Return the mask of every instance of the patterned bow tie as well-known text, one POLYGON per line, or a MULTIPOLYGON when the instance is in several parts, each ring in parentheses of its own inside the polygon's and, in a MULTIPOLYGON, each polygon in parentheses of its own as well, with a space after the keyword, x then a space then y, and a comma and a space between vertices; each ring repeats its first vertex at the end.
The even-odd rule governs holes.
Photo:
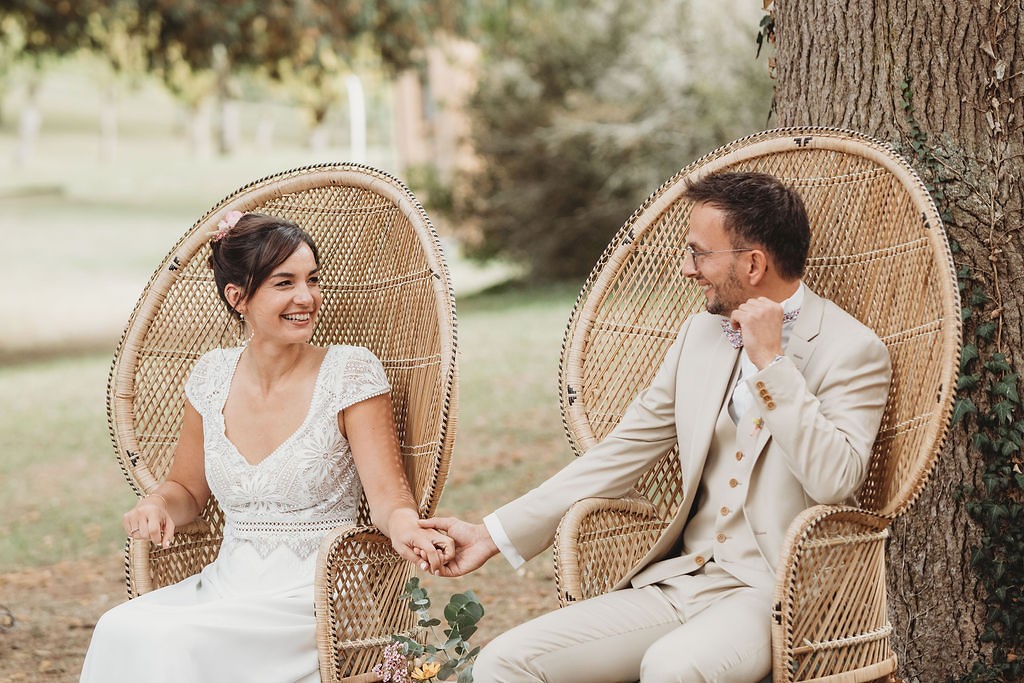
MULTIPOLYGON (((722 329, 725 336, 734 349, 739 349, 743 347, 742 331, 738 329, 733 329, 730 319, 724 318, 721 322, 722 329)), ((783 314, 783 324, 790 323, 797 319, 801 309, 794 310, 783 314)))

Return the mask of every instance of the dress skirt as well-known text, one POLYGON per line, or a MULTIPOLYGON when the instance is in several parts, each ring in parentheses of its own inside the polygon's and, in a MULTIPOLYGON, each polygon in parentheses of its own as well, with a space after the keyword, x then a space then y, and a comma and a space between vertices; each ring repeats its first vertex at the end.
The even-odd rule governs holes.
POLYGON ((250 543, 240 543, 229 552, 223 552, 199 574, 118 605, 103 615, 96 625, 80 679, 84 683, 191 682, 316 683, 320 681, 316 644, 312 578, 316 553, 302 560, 284 545, 277 548, 266 558, 261 557, 250 543))

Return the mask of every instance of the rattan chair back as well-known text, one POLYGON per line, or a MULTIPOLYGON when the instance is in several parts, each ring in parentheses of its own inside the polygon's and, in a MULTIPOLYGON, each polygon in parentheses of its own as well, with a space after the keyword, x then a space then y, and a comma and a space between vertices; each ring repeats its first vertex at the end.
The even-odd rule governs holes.
MULTIPOLYGON (((154 274, 134 309, 116 352, 108 385, 108 420, 117 457, 130 485, 139 494, 155 488, 168 472, 183 416, 184 384, 196 359, 211 348, 241 345, 241 330, 219 299, 208 263, 210 238, 224 214, 232 210, 267 213, 295 221, 315 238, 321 257, 322 308, 312 342, 319 345, 346 344, 366 346, 381 359, 391 384, 394 413, 407 473, 422 515, 432 515, 446 477, 453 443, 456 394, 456 328, 454 298, 441 244, 421 205, 400 181, 375 169, 354 165, 318 165, 281 173, 243 187, 215 205, 187 231, 154 274)), ((224 521, 214 501, 202 515, 215 533, 224 521)), ((370 524, 364 500, 359 523, 370 524)))
MULTIPOLYGON (((617 233, 582 288, 565 334, 559 380, 562 415, 569 443, 578 455, 600 440, 616 425, 632 398, 650 383, 664 355, 686 317, 704 308, 701 290, 683 276, 682 269, 691 203, 681 197, 687 180, 726 170, 759 171, 775 175, 800 191, 808 210, 813 235, 805 283, 873 329, 888 347, 894 369, 892 385, 867 479, 859 493, 859 507, 892 517, 910 505, 929 476, 948 427, 958 369, 960 341, 959 299, 950 251, 938 212, 924 185, 906 161, 883 144, 855 133, 834 129, 804 128, 767 131, 728 144, 686 167, 655 191, 617 233)), ((636 488, 668 519, 681 501, 679 462, 673 451, 644 476, 636 488)))

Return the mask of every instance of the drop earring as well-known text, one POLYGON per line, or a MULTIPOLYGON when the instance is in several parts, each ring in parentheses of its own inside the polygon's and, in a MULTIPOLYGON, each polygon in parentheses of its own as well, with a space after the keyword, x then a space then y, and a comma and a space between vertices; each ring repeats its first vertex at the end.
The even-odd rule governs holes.
POLYGON ((245 334, 246 328, 246 323, 245 319, 244 314, 240 313, 238 314, 240 326, 240 335, 239 333, 240 345, 243 347, 248 346, 247 345, 252 338, 254 332, 250 332, 249 336, 247 338, 245 334))

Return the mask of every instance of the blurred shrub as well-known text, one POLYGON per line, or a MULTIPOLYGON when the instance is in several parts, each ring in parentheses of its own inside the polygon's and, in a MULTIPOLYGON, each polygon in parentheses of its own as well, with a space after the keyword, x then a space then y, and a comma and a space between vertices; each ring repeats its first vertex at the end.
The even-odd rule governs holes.
POLYGON ((453 222, 469 256, 481 259, 501 257, 524 264, 535 279, 576 279, 587 274, 613 234, 646 196, 678 169, 727 140, 764 128, 770 106, 771 86, 764 63, 754 62, 758 7, 745 8, 749 16, 741 17, 729 9, 743 2, 703 3, 672 0, 638 3, 628 0, 589 0, 582 2, 534 0, 506 4, 507 14, 485 44, 478 89, 471 101, 472 140, 479 164, 474 171, 456 178, 451 198, 453 222))

